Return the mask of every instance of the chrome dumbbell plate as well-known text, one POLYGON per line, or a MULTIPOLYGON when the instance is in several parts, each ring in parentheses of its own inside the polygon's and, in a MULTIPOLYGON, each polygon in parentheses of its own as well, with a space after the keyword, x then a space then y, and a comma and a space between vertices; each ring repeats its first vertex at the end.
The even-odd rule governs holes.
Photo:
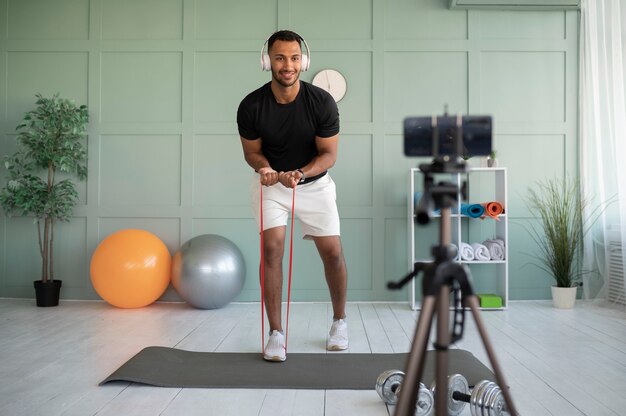
MULTIPOLYGON (((377 392, 383 401, 388 405, 396 405, 399 397, 403 382, 406 374, 400 370, 387 370, 378 376, 375 387, 377 392)), ((416 404, 415 416, 429 416, 434 408, 434 400, 431 391, 422 383, 420 382, 416 404)))
POLYGON ((402 370, 387 370, 379 375, 376 382, 376 390, 381 398, 386 404, 395 405, 398 399, 398 393, 400 386, 404 380, 405 374, 402 370))
POLYGON ((434 397, 431 391, 422 383, 420 384, 416 406, 416 416, 429 416, 434 408, 434 397))
MULTIPOLYGON (((448 415, 452 416, 456 416, 460 414, 466 406, 466 402, 460 401, 453 398, 454 391, 469 395, 469 386, 465 377, 459 374, 453 374, 448 377, 447 402, 447 407, 448 415)), ((431 391, 435 397, 437 393, 436 382, 431 385, 431 391)))

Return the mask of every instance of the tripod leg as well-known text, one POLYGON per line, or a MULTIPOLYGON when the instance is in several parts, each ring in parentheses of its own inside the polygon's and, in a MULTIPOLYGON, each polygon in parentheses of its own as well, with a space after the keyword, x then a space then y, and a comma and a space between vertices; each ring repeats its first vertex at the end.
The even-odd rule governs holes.
POLYGON ((410 353, 407 361, 404 381, 395 410, 394 415, 399 416, 413 416, 415 412, 419 387, 423 372, 425 361, 427 346, 430 334, 431 327, 437 299, 433 296, 427 296, 423 298, 422 309, 419 316, 410 353))
POLYGON ((476 323, 477 328, 490 361, 493 368, 497 383, 500 387, 509 413, 514 416, 518 415, 518 414, 513 405, 512 397, 511 396, 502 371, 498 363, 495 355, 495 351, 488 338, 486 330, 480 314, 478 297, 474 295, 471 295, 465 298, 466 303, 469 307, 476 323))
POLYGON ((437 416, 447 416, 447 408, 448 396, 447 392, 448 380, 448 349, 450 341, 449 324, 450 291, 448 285, 443 285, 438 295, 437 320, 437 336, 436 347, 438 348, 436 352, 436 386, 435 397, 435 411, 437 416))

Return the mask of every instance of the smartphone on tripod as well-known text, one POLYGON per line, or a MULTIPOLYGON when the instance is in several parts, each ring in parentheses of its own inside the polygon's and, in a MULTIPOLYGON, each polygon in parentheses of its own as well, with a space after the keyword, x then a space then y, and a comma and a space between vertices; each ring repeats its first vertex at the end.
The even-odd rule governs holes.
POLYGON ((450 344, 462 337, 465 309, 471 312, 493 369, 497 383, 502 389, 507 412, 512 415, 517 414, 503 374, 495 355, 494 347, 489 340, 479 311, 479 301, 473 290, 470 271, 465 265, 455 262, 456 252, 451 245, 451 209, 456 205, 459 192, 465 199, 464 188, 450 182, 435 182, 434 177, 438 174, 463 173, 469 171, 464 159, 470 156, 487 156, 492 150, 492 118, 488 116, 444 116, 410 117, 404 120, 404 154, 410 157, 433 156, 432 163, 418 165, 424 177, 424 190, 416 207, 415 218, 419 224, 428 224, 433 210, 440 210, 439 231, 439 243, 431 247, 432 262, 416 262, 412 271, 398 282, 390 282, 387 287, 397 290, 422 273, 422 307, 419 316, 410 353, 406 365, 405 376, 394 414, 406 416, 415 414, 419 385, 422 379, 431 328, 436 317, 436 339, 433 345, 435 352, 435 415, 447 416, 448 390, 448 351, 450 344), (450 331, 450 307, 454 308, 454 321, 450 331))

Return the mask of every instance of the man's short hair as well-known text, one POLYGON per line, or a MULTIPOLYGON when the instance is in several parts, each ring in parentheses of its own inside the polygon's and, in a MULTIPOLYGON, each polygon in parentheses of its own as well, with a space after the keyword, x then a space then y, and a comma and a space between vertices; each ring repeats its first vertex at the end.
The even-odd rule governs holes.
POLYGON ((301 46, 302 37, 295 32, 288 30, 281 30, 276 32, 270 36, 267 42, 267 47, 269 51, 276 40, 285 41, 296 41, 301 46))

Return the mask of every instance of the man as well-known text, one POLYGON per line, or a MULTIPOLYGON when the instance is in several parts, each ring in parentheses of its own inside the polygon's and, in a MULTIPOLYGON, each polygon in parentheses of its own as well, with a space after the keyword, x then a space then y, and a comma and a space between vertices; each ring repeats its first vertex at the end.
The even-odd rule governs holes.
POLYGON ((287 220, 290 212, 294 186, 298 200, 294 212, 300 221, 304 239, 313 239, 322 260, 332 303, 334 317, 327 344, 328 351, 348 349, 348 335, 345 315, 347 272, 340 239, 339 217, 336 204, 335 185, 327 171, 335 164, 338 150, 339 118, 337 106, 332 97, 325 91, 299 79, 303 64, 308 65, 308 53, 303 57, 301 45, 302 38, 295 32, 284 30, 273 34, 267 41, 266 70, 271 68, 272 80, 248 95, 242 101, 237 112, 237 122, 245 159, 255 172, 251 191, 253 209, 259 225, 260 186, 263 186, 264 264, 264 298, 270 329, 270 335, 264 353, 264 359, 271 361, 284 361, 286 357, 281 311, 283 275, 282 266, 287 220))

